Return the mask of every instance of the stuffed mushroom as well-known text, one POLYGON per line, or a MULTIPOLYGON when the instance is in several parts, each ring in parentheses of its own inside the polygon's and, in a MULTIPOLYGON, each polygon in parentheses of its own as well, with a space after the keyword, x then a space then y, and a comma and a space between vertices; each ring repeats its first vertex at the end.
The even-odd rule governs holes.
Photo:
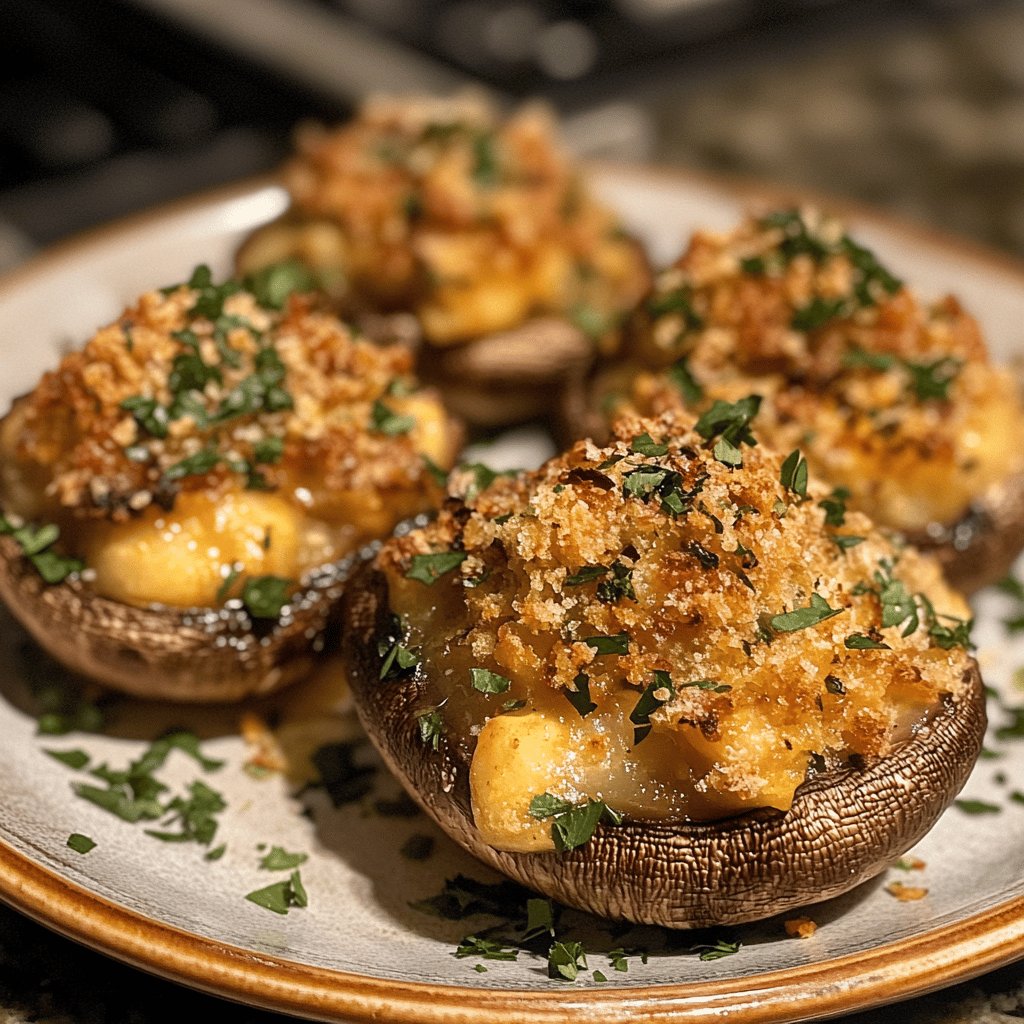
POLYGON ((291 258, 311 268, 342 310, 375 336, 404 338, 420 346, 420 375, 442 389, 455 411, 482 425, 496 425, 546 413, 566 380, 585 371, 596 355, 617 350, 623 317, 648 287, 650 278, 644 253, 609 210, 593 198, 555 137, 552 120, 540 107, 523 108, 504 121, 483 101, 470 97, 451 99, 381 97, 367 101, 352 122, 336 130, 308 129, 298 136, 298 153, 283 170, 292 205, 282 218, 256 231, 239 250, 238 265, 243 274, 291 258))
POLYGON ((813 210, 784 210, 752 219, 726 235, 699 231, 679 261, 661 274, 634 318, 625 362, 602 369, 586 396, 576 393, 568 415, 574 435, 606 431, 609 416, 629 408, 648 415, 684 405, 700 413, 718 399, 732 401, 754 390, 764 397, 758 426, 765 440, 784 452, 801 446, 813 473, 856 507, 868 510, 878 525, 895 530, 941 557, 953 583, 971 591, 1003 575, 1024 541, 1024 418, 1018 380, 990 362, 977 322, 951 295, 927 306, 869 251, 848 235, 840 223, 813 210))
POLYGON ((434 394, 417 388, 408 350, 357 341, 340 321, 311 309, 303 298, 251 292, 235 282, 215 283, 208 269, 200 266, 187 283, 145 294, 16 402, 0 425, 0 591, 12 611, 47 649, 72 668, 112 686, 147 697, 220 701, 280 687, 304 672, 331 627, 347 564, 363 544, 390 533, 396 523, 435 505, 441 492, 436 478, 454 459, 461 434, 434 394))
POLYGON ((371 737, 401 781, 456 841, 497 869, 558 900, 605 916, 678 927, 749 921, 834 896, 871 877, 922 837, 962 786, 980 750, 985 720, 981 681, 969 648, 969 611, 930 559, 884 538, 862 512, 847 510, 839 528, 830 491, 808 481, 807 462, 799 451, 784 460, 756 444, 750 426, 758 400, 754 397, 717 405, 696 423, 684 414, 619 421, 609 447, 582 441, 535 472, 496 481, 481 493, 455 490, 435 522, 386 544, 346 594, 348 659, 357 707, 371 737))

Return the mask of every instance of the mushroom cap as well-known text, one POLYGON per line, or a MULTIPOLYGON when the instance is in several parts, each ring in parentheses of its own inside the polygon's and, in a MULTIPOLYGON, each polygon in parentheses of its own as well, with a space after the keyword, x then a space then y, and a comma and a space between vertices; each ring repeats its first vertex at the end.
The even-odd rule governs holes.
POLYGON ((975 498, 959 521, 953 524, 931 524, 925 530, 910 536, 908 540, 917 547, 932 554, 939 560, 949 583, 970 595, 1006 575, 1024 545, 1024 472, 1018 472, 990 486, 975 498))
POLYGON ((977 665, 971 661, 960 696, 946 699, 926 725, 884 757, 854 767, 823 773, 802 784, 789 812, 755 811, 713 823, 628 821, 619 826, 601 825, 587 844, 567 852, 522 854, 497 851, 483 842, 473 823, 469 792, 469 764, 442 735, 437 751, 420 741, 417 714, 426 706, 417 676, 381 681, 377 639, 387 634, 389 611, 386 580, 368 565, 355 576, 346 592, 344 645, 358 714, 373 743, 403 786, 457 843, 496 870, 565 904, 605 917, 677 928, 735 924, 760 919, 840 895, 877 874, 926 834, 962 787, 980 751, 986 723, 984 693, 977 665))
POLYGON ((417 372, 423 381, 440 392, 447 408, 461 419, 482 427, 498 427, 548 415, 560 406, 561 394, 588 371, 596 355, 594 342, 568 320, 555 316, 537 316, 513 329, 496 332, 460 346, 436 348, 423 341, 416 318, 408 314, 364 315, 358 322, 368 336, 381 343, 401 342, 417 349, 417 372))
POLYGON ((345 581, 358 559, 355 555, 311 573, 277 620, 253 620, 242 607, 180 609, 161 606, 136 607, 100 596, 76 577, 55 585, 47 584, 9 536, 0 537, 0 597, 40 646, 68 668, 112 688, 143 698, 201 703, 225 702, 275 691, 305 676, 318 656, 336 642, 340 624, 338 603, 345 581))

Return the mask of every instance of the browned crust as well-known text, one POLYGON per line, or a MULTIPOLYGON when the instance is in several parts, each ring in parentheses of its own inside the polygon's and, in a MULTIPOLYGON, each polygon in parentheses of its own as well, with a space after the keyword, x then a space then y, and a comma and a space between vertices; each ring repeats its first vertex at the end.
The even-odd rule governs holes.
POLYGON ((307 674, 315 659, 336 642, 339 630, 338 603, 353 558, 313 573, 277 621, 253 622, 241 607, 193 609, 137 608, 96 595, 80 579, 47 585, 11 537, 0 537, 0 597, 43 649, 67 667, 112 688, 143 698, 202 703, 229 701, 276 691, 307 674))
POLYGON ((930 724, 889 755, 859 768, 830 773, 801 786, 790 812, 757 811, 714 823, 628 822, 618 827, 601 826, 589 844, 565 853, 518 854, 496 851, 481 840, 471 820, 468 763, 443 739, 436 753, 419 739, 417 713, 427 709, 418 679, 380 682, 377 638, 386 634, 389 611, 386 582, 380 574, 366 567, 352 582, 345 601, 346 639, 351 682, 362 724, 397 778, 451 837, 484 862, 520 882, 562 902, 605 917, 677 928, 743 923, 838 896, 878 873, 925 835, 964 784, 981 748, 986 723, 983 688, 977 665, 971 662, 960 698, 949 698, 930 724))
MULTIPOLYGON (((941 563, 945 576, 952 585, 967 595, 974 593, 1004 576, 1024 547, 1024 471, 992 485, 974 499, 960 520, 950 525, 933 523, 926 529, 908 536, 907 540, 919 549, 932 555, 941 563)), ((606 419, 595 409, 589 380, 576 376, 568 380, 558 397, 557 405, 553 411, 553 430, 560 447, 567 448, 581 438, 589 437, 599 444, 606 443, 610 428, 606 419)))

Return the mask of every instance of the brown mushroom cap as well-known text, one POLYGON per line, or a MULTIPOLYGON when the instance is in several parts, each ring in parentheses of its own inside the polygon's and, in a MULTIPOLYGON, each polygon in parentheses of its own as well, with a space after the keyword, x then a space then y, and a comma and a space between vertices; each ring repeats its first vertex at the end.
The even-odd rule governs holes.
POLYGON ((254 620, 240 607, 181 609, 162 607, 139 608, 99 596, 78 578, 49 586, 10 537, 0 537, 0 596, 23 626, 47 652, 70 669, 120 691, 144 698, 202 703, 225 702, 275 691, 306 675, 317 657, 337 641, 338 601, 355 557, 313 572, 275 621, 254 620))
POLYGON ((408 791, 457 843, 498 871, 559 901, 605 917, 679 928, 741 923, 762 918, 837 896, 875 875, 925 835, 964 784, 979 753, 986 724, 983 689, 977 665, 971 662, 960 697, 946 699, 929 723, 887 756, 857 767, 824 773, 802 784, 790 812, 757 811, 710 824, 628 821, 620 826, 600 826, 588 844, 567 852, 523 854, 497 851, 483 842, 473 823, 469 795, 469 762, 441 737, 437 752, 420 740, 417 715, 426 705, 416 676, 381 682, 378 639, 387 635, 389 612, 385 577, 369 567, 364 567, 351 582, 344 603, 350 680, 362 723, 387 764, 408 791))
POLYGON ((952 525, 932 524, 926 529, 908 538, 915 546, 934 555, 940 562, 950 583, 965 593, 971 594, 1003 577, 1010 569, 1024 542, 1024 472, 1019 472, 989 487, 972 501, 968 509, 958 522, 952 525))

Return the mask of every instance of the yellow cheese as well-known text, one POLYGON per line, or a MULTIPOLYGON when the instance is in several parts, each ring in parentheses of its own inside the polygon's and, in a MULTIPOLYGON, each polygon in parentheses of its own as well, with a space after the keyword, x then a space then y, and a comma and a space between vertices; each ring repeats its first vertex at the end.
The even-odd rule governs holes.
POLYGON ((204 607, 216 604, 218 591, 232 567, 248 576, 272 575, 296 578, 299 528, 297 511, 277 495, 248 492, 228 493, 214 502, 199 492, 180 493, 171 514, 151 505, 138 519, 123 524, 99 525, 84 538, 86 564, 95 572, 94 588, 103 596, 134 605, 156 603, 180 607, 204 607))
POLYGON ((570 730, 561 720, 539 714, 520 715, 500 715, 488 720, 479 734, 470 772, 470 787, 474 822, 484 842, 495 848, 515 852, 536 852, 554 849, 550 822, 536 819, 528 813, 532 798, 546 792, 563 795, 566 774, 565 765, 571 754, 570 730))

